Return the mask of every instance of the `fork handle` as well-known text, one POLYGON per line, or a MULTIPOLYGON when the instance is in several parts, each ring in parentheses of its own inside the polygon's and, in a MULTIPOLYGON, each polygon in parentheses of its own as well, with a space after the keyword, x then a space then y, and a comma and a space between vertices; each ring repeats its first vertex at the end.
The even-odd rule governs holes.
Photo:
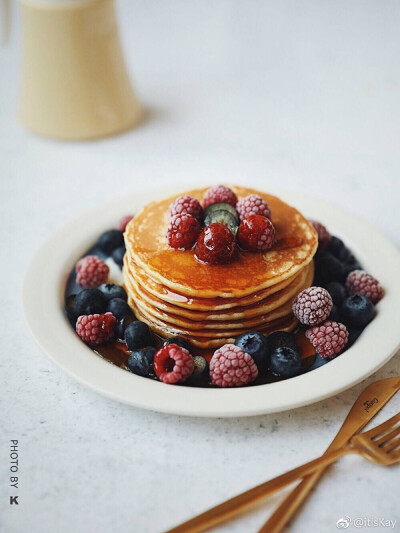
POLYGON ((346 447, 326 454, 303 465, 259 485, 228 500, 220 504, 176 527, 169 530, 165 533, 198 533, 219 523, 241 512, 258 501, 265 498, 275 492, 296 480, 305 476, 334 462, 343 455, 356 451, 350 447, 346 447))
POLYGON ((305 477, 290 493, 288 497, 278 507, 266 522, 259 530, 258 533, 280 533, 305 500, 322 475, 326 467, 325 465, 305 477))

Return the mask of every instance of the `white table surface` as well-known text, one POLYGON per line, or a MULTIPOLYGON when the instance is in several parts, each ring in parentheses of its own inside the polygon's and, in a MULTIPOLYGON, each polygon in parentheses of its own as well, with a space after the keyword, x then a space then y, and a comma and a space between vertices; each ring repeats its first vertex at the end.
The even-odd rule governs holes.
MULTIPOLYGON (((0 50, 0 148, 2 280, 1 300, 2 350, 0 365, 0 531, 10 533, 88 533, 156 533, 222 500, 321 453, 333 437, 358 394, 369 382, 399 373, 399 354, 367 381, 331 399, 290 412, 244 419, 196 419, 157 414, 121 405, 100 396, 69 378, 45 358, 32 340, 23 322, 20 299, 22 277, 32 254, 59 225, 97 203, 117 195, 170 181, 189 186, 192 181, 247 183, 264 188, 277 187, 307 192, 331 201, 375 224, 390 239, 400 245, 399 193, 400 143, 400 4, 396 1, 313 2, 207 1, 144 2, 121 0, 118 6, 127 61, 141 100, 149 111, 146 124, 122 136, 96 142, 66 143, 42 139, 25 132, 15 120, 17 97, 19 24, 14 22, 10 45, 0 50), (9 506, 9 439, 20 440, 20 506, 9 506)), ((350 456, 331 469, 289 531, 336 532, 336 522, 341 516, 394 519, 400 529, 399 468, 384 469, 350 456)), ((217 531, 255 532, 271 511, 272 503, 217 531)), ((399 396, 378 416, 381 420, 399 410, 399 396)))

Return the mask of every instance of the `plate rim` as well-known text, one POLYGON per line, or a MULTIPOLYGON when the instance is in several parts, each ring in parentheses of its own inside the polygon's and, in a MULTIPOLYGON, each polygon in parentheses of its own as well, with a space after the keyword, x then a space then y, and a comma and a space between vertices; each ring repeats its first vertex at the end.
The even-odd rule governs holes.
POLYGON ((398 351, 400 344, 397 333, 400 329, 400 317, 395 304, 400 300, 400 279, 395 275, 400 269, 400 254, 396 247, 371 224, 323 200, 301 193, 275 189, 269 191, 296 207, 306 216, 323 220, 329 228, 342 227, 350 231, 341 236, 364 266, 383 282, 386 297, 378 304, 378 314, 353 346, 342 355, 322 367, 290 379, 268 384, 234 389, 212 389, 192 387, 172 386, 131 374, 98 356, 76 336, 63 311, 63 302, 66 279, 79 256, 84 253, 103 230, 113 227, 124 212, 137 211, 147 202, 183 190, 180 184, 171 184, 156 190, 148 188, 98 204, 65 223, 48 237, 32 257, 25 274, 22 292, 24 317, 32 336, 46 356, 76 380, 103 395, 126 404, 150 410, 185 416, 224 417, 253 416, 284 411, 318 402, 349 388, 365 379, 386 363, 398 351), (386 260, 377 262, 378 253, 386 260), (378 334, 385 326, 385 337, 378 334), (351 355, 350 365, 345 361, 351 355), (358 243, 365 245, 358 249, 358 243))

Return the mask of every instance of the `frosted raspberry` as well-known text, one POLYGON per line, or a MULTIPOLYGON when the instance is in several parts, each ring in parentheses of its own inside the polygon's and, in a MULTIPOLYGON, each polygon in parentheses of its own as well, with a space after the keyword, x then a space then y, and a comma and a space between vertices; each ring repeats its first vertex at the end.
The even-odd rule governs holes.
POLYGON ((104 344, 114 337, 117 321, 113 314, 109 312, 104 314, 82 315, 78 317, 76 324, 76 331, 80 338, 86 343, 93 346, 104 344))
POLYGON ((324 225, 317 221, 311 220, 309 221, 317 232, 318 236, 318 245, 321 250, 325 250, 328 245, 331 239, 331 235, 324 225))
POLYGON ((170 247, 177 249, 184 250, 191 249, 194 245, 201 231, 201 227, 198 221, 191 214, 184 214, 180 215, 179 214, 171 216, 166 233, 166 239, 170 247))
POLYGON ((320 325, 307 330, 305 334, 321 357, 325 359, 331 359, 338 355, 344 348, 348 339, 348 332, 346 327, 341 323, 330 321, 326 321, 320 325))
POLYGON ((220 186, 213 187, 207 190, 203 199, 203 208, 205 209, 210 205, 216 203, 227 203, 235 207, 238 201, 236 194, 229 188, 223 185, 218 185, 220 186))
POLYGON ((309 287, 298 294, 293 303, 292 308, 293 313, 298 320, 303 324, 314 326, 321 323, 329 317, 333 304, 332 298, 330 294, 326 289, 319 287, 309 287))
POLYGON ((76 282, 81 286, 87 288, 95 288, 107 281, 109 273, 109 266, 101 259, 93 254, 80 259, 76 265, 76 282))
POLYGON ((239 201, 236 205, 236 209, 239 215, 241 220, 245 219, 252 215, 256 214, 261 215, 265 217, 270 218, 271 214, 270 208, 263 198, 256 194, 252 194, 245 197, 239 201))
POLYGON ((155 353, 153 366, 155 373, 160 380, 161 381, 168 384, 173 384, 185 381, 193 373, 194 367, 194 362, 192 357, 188 350, 176 344, 167 344, 155 353))
POLYGON ((240 245, 243 249, 253 252, 261 251, 265 251, 272 247, 275 241, 275 229, 271 221, 267 218, 261 215, 252 215, 241 221, 238 231, 237 237, 240 245))
POLYGON ((118 223, 117 228, 119 231, 124 232, 128 223, 134 218, 134 215, 125 215, 120 219, 118 223))
POLYGON ((246 385, 254 380, 258 374, 258 368, 252 357, 238 346, 230 344, 226 344, 214 352, 210 364, 210 377, 213 384, 222 387, 234 387, 246 385))
POLYGON ((201 206, 198 200, 188 195, 178 197, 170 206, 169 209, 169 216, 171 217, 177 214, 190 214, 200 222, 202 218, 203 211, 201 206))
POLYGON ((363 270, 354 270, 347 275, 346 287, 350 294, 357 294, 362 295, 367 297, 375 304, 381 300, 384 296, 384 292, 383 288, 377 279, 363 270))
POLYGON ((195 258, 202 263, 213 265, 218 264, 226 264, 231 262, 234 258, 236 254, 236 239, 230 230, 224 225, 220 223, 214 223, 203 229, 197 241, 195 252, 195 258))

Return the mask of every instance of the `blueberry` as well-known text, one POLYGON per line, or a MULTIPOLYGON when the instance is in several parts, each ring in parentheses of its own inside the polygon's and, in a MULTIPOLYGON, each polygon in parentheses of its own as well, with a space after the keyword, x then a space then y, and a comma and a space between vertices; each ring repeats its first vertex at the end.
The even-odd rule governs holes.
POLYGON ((213 204, 212 204, 207 207, 204 211, 204 219, 206 218, 214 212, 219 210, 228 211, 235 219, 238 224, 239 222, 239 216, 235 208, 231 205, 227 203, 221 202, 213 204))
POLYGON ((66 298, 65 303, 65 307, 67 316, 71 323, 75 326, 78 315, 76 314, 75 305, 75 295, 70 295, 66 298))
POLYGON ((107 300, 102 292, 96 288, 88 288, 82 290, 76 295, 75 300, 75 309, 77 316, 83 315, 96 314, 101 314, 105 312, 107 304, 107 300))
POLYGON ((122 286, 115 284, 110 283, 106 283, 99 286, 98 289, 103 293, 107 300, 110 300, 114 298, 120 298, 126 301, 127 299, 127 294, 125 290, 122 286))
POLYGON ((335 304, 333 304, 331 311, 329 315, 328 320, 336 322, 342 322, 342 317, 341 315, 339 306, 335 304))
POLYGON ((269 352, 269 346, 268 342, 266 338, 262 333, 258 332, 248 332, 238 336, 235 341, 235 345, 241 348, 245 352, 249 354, 253 359, 259 368, 263 368, 267 364, 269 352))
POLYGON ((291 333, 284 331, 276 331, 268 336, 267 339, 270 351, 272 351, 279 347, 286 347, 290 348, 295 351, 297 351, 297 346, 295 336, 291 333))
POLYGON ((337 255, 337 257, 340 261, 344 263, 348 263, 354 260, 355 259, 353 255, 349 249, 345 246, 342 246, 344 247, 340 249, 337 255))
POLYGON ((194 356, 193 359, 194 365, 194 369, 192 374, 189 379, 193 380, 200 379, 206 377, 208 374, 208 366, 207 362, 205 358, 201 356, 194 356))
POLYGON ((325 284, 331 281, 344 281, 345 276, 345 272, 343 264, 335 257, 331 253, 326 253, 318 262, 316 266, 318 275, 325 284))
POLYGON ((117 322, 116 333, 117 338, 124 340, 125 334, 125 330, 129 324, 136 320, 132 313, 131 315, 127 315, 117 322))
POLYGON ((298 374, 300 370, 301 366, 301 359, 298 353, 292 349, 287 347, 276 347, 271 353, 269 363, 269 369, 274 375, 286 378, 292 377, 298 374))
POLYGON ((332 236, 327 247, 327 251, 331 252, 335 257, 338 257, 342 250, 345 246, 342 240, 336 236, 332 236))
POLYGON ((122 268, 123 264, 124 257, 126 250, 125 246, 121 246, 113 250, 112 255, 111 253, 112 258, 116 264, 122 268))
POLYGON ((226 210, 221 209, 219 210, 214 210, 205 217, 204 221, 204 225, 207 226, 211 225, 213 223, 221 223, 229 228, 234 235, 236 235, 238 228, 238 223, 236 219, 232 214, 232 213, 226 210))
POLYGON ((153 335, 151 330, 147 324, 143 322, 139 321, 133 321, 126 327, 124 336, 128 349, 132 351, 142 348, 146 346, 152 346, 155 344, 153 335))
POLYGON ((346 345, 346 349, 347 349, 354 344, 357 339, 359 338, 362 333, 364 329, 363 327, 359 328, 351 327, 348 329, 349 337, 348 335, 348 340, 346 345))
POLYGON ((153 346, 148 346, 137 350, 133 351, 129 357, 127 364, 130 371, 135 374, 145 377, 154 377, 153 363, 156 350, 153 346))
POLYGON ((344 265, 345 275, 347 279, 348 274, 353 271, 356 270, 362 269, 362 267, 360 263, 356 260, 354 261, 344 265))
POLYGON ((370 300, 366 297, 361 295, 355 294, 356 295, 349 296, 343 303, 341 307, 341 312, 345 324, 351 326, 358 327, 362 327, 368 324, 373 319, 375 312, 374 306, 370 300))
POLYGON ((308 371, 314 370, 324 365, 330 361, 330 359, 325 359, 320 356, 320 354, 316 353, 316 355, 315 360, 313 364, 309 369, 308 371))
POLYGON ((190 352, 191 348, 190 344, 188 340, 178 336, 174 336, 168 338, 164 340, 162 346, 165 346, 171 344, 175 344, 186 349, 190 352))
POLYGON ((99 237, 98 244, 101 250, 107 255, 111 255, 112 251, 119 247, 124 245, 123 233, 118 230, 114 229, 113 230, 109 230, 105 232, 99 237))
POLYGON ((328 291, 332 298, 333 303, 336 305, 341 305, 341 304, 346 297, 347 295, 346 287, 337 281, 331 281, 325 285, 325 289, 328 291))
POLYGON ((126 316, 132 314, 131 308, 129 306, 126 301, 120 298, 114 298, 109 301, 107 307, 107 311, 112 313, 119 321, 126 316))

